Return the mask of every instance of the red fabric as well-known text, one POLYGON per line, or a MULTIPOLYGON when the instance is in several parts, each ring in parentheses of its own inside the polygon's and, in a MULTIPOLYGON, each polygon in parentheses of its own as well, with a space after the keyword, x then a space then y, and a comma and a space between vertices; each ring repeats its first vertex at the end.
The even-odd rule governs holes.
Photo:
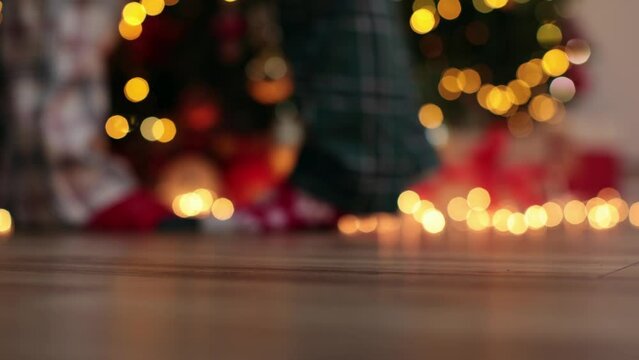
POLYGON ((153 195, 145 191, 140 190, 133 193, 111 206, 104 209, 95 215, 90 221, 87 226, 88 230, 107 231, 123 231, 150 232, 156 230, 161 222, 170 218, 173 216, 171 212, 157 201, 153 195))
POLYGON ((569 182, 570 188, 572 192, 582 197, 594 197, 602 189, 607 187, 618 188, 620 173, 620 165, 617 156, 609 152, 603 150, 601 151, 591 151, 580 155, 577 161, 577 165, 571 175, 569 182))

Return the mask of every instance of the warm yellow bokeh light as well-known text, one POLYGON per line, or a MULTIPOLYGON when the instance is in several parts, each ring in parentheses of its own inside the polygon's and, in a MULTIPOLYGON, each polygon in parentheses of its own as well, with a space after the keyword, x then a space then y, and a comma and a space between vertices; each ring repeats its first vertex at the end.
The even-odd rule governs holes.
POLYGON ((512 213, 510 210, 503 208, 505 209, 500 209, 496 211, 493 215, 492 220, 492 225, 497 231, 502 232, 508 232, 508 219, 512 213))
POLYGON ((135 25, 131 25, 123 20, 119 21, 118 29, 120 34, 123 39, 131 41, 137 39, 142 35, 143 28, 141 24, 135 25))
POLYGON ((171 119, 163 118, 153 124, 153 133, 155 137, 159 142, 163 143, 167 143, 173 140, 177 133, 177 129, 175 124, 171 119))
POLYGON ((512 94, 512 99, 510 99, 514 104, 518 105, 522 105, 528 102, 531 95, 531 91, 529 86, 526 82, 522 80, 517 79, 512 81, 508 85, 508 89, 510 90, 510 94, 512 94))
POLYGON ((402 192, 399 196, 397 202, 399 210, 403 213, 408 214, 412 214, 419 209, 420 197, 416 192, 409 190, 402 192))
POLYGON ((491 92, 495 87, 490 84, 486 84, 482 86, 481 87, 477 93, 477 100, 480 106, 485 109, 489 109, 487 99, 488 101, 488 97, 491 92))
POLYGON ((5 209, 0 209, 0 237, 5 236, 11 233, 13 228, 13 222, 12 217, 9 211, 5 209))
POLYGON ((619 214, 619 221, 621 222, 625 221, 628 217, 629 212, 629 208, 628 203, 624 200, 620 198, 616 197, 618 198, 613 198, 609 200, 608 199, 608 203, 616 208, 619 214))
POLYGON ((512 234, 517 236, 522 235, 528 230, 528 224, 525 215, 519 212, 515 212, 510 215, 507 223, 508 231, 512 234))
POLYGON ((140 77, 136 77, 129 80, 126 84, 124 88, 124 93, 126 98, 133 103, 137 103, 143 101, 148 95, 150 90, 148 82, 144 79, 140 77))
POLYGON ((423 227, 426 232, 433 234, 441 233, 444 229, 446 225, 446 222, 443 214, 437 209, 432 208, 425 211, 421 219, 421 222, 423 227))
POLYGON ((114 139, 121 139, 125 137, 129 133, 130 129, 127 119, 122 116, 118 115, 114 115, 109 118, 105 124, 105 130, 108 136, 114 139))
POLYGON ((546 211, 547 216, 547 220, 546 227, 555 227, 561 224, 563 220, 563 211, 562 207, 558 204, 554 202, 548 202, 543 205, 544 210, 546 211))
POLYGON ((422 8, 415 11, 412 15, 410 19, 410 25, 413 31, 418 34, 425 34, 431 31, 435 26, 436 22, 435 15, 430 10, 422 8))
POLYGON ((483 0, 486 5, 487 6, 493 9, 498 9, 503 7, 507 5, 508 1, 509 0, 483 0))
POLYGON ((468 203, 466 199, 462 197, 455 197, 448 202, 447 208, 447 212, 449 216, 452 220, 460 222, 465 221, 470 210, 468 203))
POLYGON ((536 86, 542 83, 544 79, 544 74, 539 59, 534 59, 535 61, 532 60, 528 62, 521 64, 518 69, 516 74, 518 79, 524 81, 531 88, 536 86))
POLYGON ((419 111, 419 120, 422 125, 423 126, 429 129, 434 129, 439 127, 443 122, 444 118, 443 113, 440 107, 435 104, 430 103, 422 106, 419 111))
POLYGON ((462 8, 459 0, 440 0, 437 6, 437 10, 441 17, 447 20, 452 20, 456 19, 461 14, 462 8))
POLYGON ((145 19, 147 14, 144 6, 137 2, 130 2, 125 5, 122 11, 122 19, 127 23, 132 26, 139 25, 143 23, 145 19))
POLYGON ((481 76, 476 70, 472 69, 465 69, 461 72, 464 80, 464 83, 460 90, 467 94, 471 94, 476 92, 480 89, 481 85, 481 76))
POLYGON ((497 115, 503 115, 507 113, 513 106, 512 98, 513 100, 514 96, 510 92, 508 88, 504 86, 499 86, 491 89, 486 99, 486 103, 488 110, 497 115))
POLYGON ((535 230, 540 229, 546 226, 548 220, 548 216, 545 210, 542 206, 537 205, 533 205, 528 208, 525 212, 526 222, 529 228, 535 230))
POLYGON ((374 232, 377 228, 378 226, 378 220, 376 216, 370 216, 360 219, 359 227, 359 231, 366 234, 374 232))
POLYGON ((141 0, 140 2, 144 7, 147 15, 154 16, 159 15, 164 9, 165 5, 165 1, 163 0, 141 0))
POLYGON ((443 88, 449 92, 454 93, 460 93, 466 84, 465 74, 457 68, 449 68, 444 71, 441 78, 440 83, 443 88))
POLYGON ((416 208, 412 215, 416 222, 421 222, 423 216, 425 212, 429 210, 434 208, 434 204, 431 202, 427 200, 421 200, 416 207, 416 208))
POLYGON ((612 228, 616 226, 619 222, 619 214, 616 208, 610 204, 604 203, 604 204, 595 206, 588 211, 588 221, 591 227, 597 230, 603 230, 612 228))
POLYGON ((552 49, 545 53, 542 59, 542 67, 545 73, 550 76, 557 77, 563 75, 568 69, 570 65, 569 57, 563 50, 557 49, 552 49))
POLYGON ((343 215, 338 221, 338 230, 343 234, 348 235, 352 235, 358 232, 359 226, 359 220, 356 216, 352 215, 343 215))
POLYGON ((552 120, 556 115, 558 110, 557 101, 551 97, 545 94, 541 94, 534 97, 529 104, 528 108, 531 116, 534 119, 541 122, 546 122, 552 120))
POLYGON ((140 129, 140 133, 142 134, 143 138, 149 141, 153 142, 158 140, 158 137, 155 135, 163 135, 159 131, 160 128, 156 124, 160 120, 155 117, 148 117, 141 122, 140 129))
POLYGON ((215 200, 211 209, 211 212, 214 218, 223 221, 229 220, 233 215, 235 211, 234 205, 229 199, 225 198, 220 198, 215 200))
POLYGON ((561 29, 557 25, 550 23, 540 26, 537 32, 537 40, 542 47, 548 48, 552 47, 561 43, 563 36, 561 29))
POLYGON ((486 229, 490 227, 491 223, 490 215, 484 210, 477 211, 472 210, 467 213, 466 223, 469 229, 476 231, 481 231, 486 229))
POLYGON ((630 207, 628 217, 631 224, 636 227, 639 227, 639 202, 636 202, 630 207))
POLYGON ((564 207, 564 218, 569 224, 576 225, 583 223, 586 219, 587 215, 586 206, 580 201, 576 200, 572 200, 567 203, 564 207))
POLYGON ((476 211, 486 210, 489 206, 491 202, 491 198, 489 192, 485 189, 480 187, 476 187, 469 191, 467 198, 468 207, 473 210, 476 211))

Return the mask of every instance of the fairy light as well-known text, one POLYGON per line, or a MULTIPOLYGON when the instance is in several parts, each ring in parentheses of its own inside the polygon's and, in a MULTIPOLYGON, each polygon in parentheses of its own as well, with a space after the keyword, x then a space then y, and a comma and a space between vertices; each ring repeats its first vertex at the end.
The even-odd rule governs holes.
POLYGON ((8 210, 4 209, 0 209, 0 238, 4 237, 8 237, 12 233, 13 229, 13 220, 11 214, 8 210))
POLYGON ((131 79, 125 84, 124 91, 125 96, 130 102, 137 103, 143 101, 148 96, 150 89, 148 82, 144 79, 140 77, 136 77, 131 79))
POLYGON ((141 3, 135 2, 128 2, 124 7, 122 11, 122 19, 127 23, 132 26, 141 25, 144 21, 147 15, 145 7, 141 3))
POLYGON ((129 133, 130 129, 127 119, 122 116, 118 115, 114 115, 107 120, 105 124, 105 129, 106 133, 110 138, 115 139, 121 139, 125 137, 129 133))
POLYGON ((438 209, 432 208, 425 211, 422 217, 422 221, 421 222, 425 231, 432 234, 436 234, 440 233, 445 229, 446 223, 444 215, 438 209))
POLYGON ((491 202, 491 198, 489 193, 485 188, 477 187, 470 190, 467 196, 467 201, 468 207, 474 211, 481 211, 486 210, 489 206, 491 202))

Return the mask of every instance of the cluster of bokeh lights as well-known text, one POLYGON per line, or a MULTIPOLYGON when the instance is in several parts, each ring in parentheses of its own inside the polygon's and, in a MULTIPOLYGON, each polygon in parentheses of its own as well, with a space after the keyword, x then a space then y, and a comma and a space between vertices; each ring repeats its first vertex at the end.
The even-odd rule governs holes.
POLYGON ((173 213, 182 218, 205 218, 211 216, 218 220, 223 221, 231 219, 234 214, 235 210, 234 204, 228 199, 223 197, 219 197, 211 190, 201 188, 190 192, 176 196, 172 204, 173 213))
MULTIPOLYGON (((535 121, 540 123, 559 124, 564 118, 566 114, 564 104, 572 100, 576 93, 575 83, 566 74, 571 66, 584 64, 590 58, 590 48, 587 42, 581 39, 570 39, 563 46, 564 34, 556 22, 543 20, 537 31, 536 39, 544 53, 538 58, 534 58, 521 64, 517 70, 514 79, 506 84, 493 84, 482 81, 481 70, 483 65, 479 64, 474 68, 459 69, 454 67, 447 68, 442 72, 438 87, 438 93, 443 100, 454 101, 460 98, 463 94, 474 95, 479 106, 493 114, 507 119, 508 128, 515 137, 525 137, 532 133, 535 121)), ((413 13, 408 23, 414 32, 421 35, 429 33, 436 29, 441 19, 456 20, 463 10, 460 0, 441 0, 436 3, 432 0, 414 0, 413 5, 413 13)), ((419 113, 419 121, 427 129, 435 129, 445 126, 445 117, 438 104, 430 103, 423 106, 419 113)), ((509 11, 519 4, 526 3, 530 0, 472 0, 472 7, 480 13, 487 13, 495 10, 509 11)), ((467 25, 466 38, 472 45, 483 45, 488 41, 489 33, 486 25, 479 18, 467 25)), ((433 49, 427 49, 426 57, 433 58, 440 56, 442 46, 440 37, 424 38, 433 49)))
POLYGON ((399 215, 384 214, 361 217, 346 215, 339 220, 338 227, 340 232, 347 235, 364 234, 396 230, 407 223, 420 224, 426 234, 439 234, 445 232, 448 225, 454 224, 456 229, 465 229, 472 232, 485 232, 491 229, 496 232, 518 236, 531 232, 558 227, 563 224, 568 227, 582 227, 586 226, 598 231, 610 230, 627 221, 635 227, 639 227, 639 202, 629 205, 616 190, 609 188, 602 189, 596 197, 583 201, 575 199, 563 199, 530 206, 523 209, 507 205, 500 206, 492 204, 492 197, 486 189, 478 187, 472 189, 464 196, 458 196, 451 199, 439 208, 432 202, 419 196, 416 192, 409 190, 403 192, 398 198, 399 215))

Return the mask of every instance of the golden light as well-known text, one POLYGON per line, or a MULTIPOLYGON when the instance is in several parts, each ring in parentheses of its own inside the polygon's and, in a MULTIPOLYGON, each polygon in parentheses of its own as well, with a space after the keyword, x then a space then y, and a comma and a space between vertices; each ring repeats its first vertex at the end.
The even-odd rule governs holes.
POLYGON ((121 19, 118 26, 119 33, 123 39, 131 41, 138 39, 141 35, 143 31, 143 28, 141 24, 135 25, 131 25, 121 19))
POLYGON ((603 230, 612 228, 618 224, 619 220, 619 215, 617 209, 613 206, 609 204, 604 203, 604 204, 596 206, 589 210, 588 215, 588 221, 591 227, 598 230, 603 230))
POLYGON ((585 205, 586 207, 586 211, 588 212, 594 208, 594 207, 606 204, 606 202, 604 199, 597 197, 595 197, 588 200, 585 205))
POLYGON ((423 214, 421 223, 425 231, 429 233, 434 234, 440 233, 445 229, 446 223, 444 216, 439 210, 433 208, 429 209, 423 214))
POLYGON ((598 193, 597 197, 601 198, 607 201, 610 200, 614 199, 621 198, 621 195, 619 191, 615 189, 610 187, 606 187, 606 188, 601 189, 598 193))
POLYGON ((13 229, 13 220, 11 215, 9 211, 5 209, 0 209, 0 237, 4 237, 5 236, 10 235, 13 229))
POLYGON ((225 221, 231 219, 234 214, 235 210, 234 205, 229 199, 225 198, 220 198, 215 200, 211 208, 211 212, 214 218, 221 221, 225 221))
POLYGON ((628 217, 629 212, 629 208, 628 203, 624 200, 620 198, 615 198, 608 200, 608 203, 616 208, 619 214, 619 221, 621 222, 625 221, 628 217))
POLYGON ((503 86, 499 86, 491 89, 488 95, 486 100, 486 104, 489 110, 493 113, 497 115, 504 115, 512 108, 513 104, 511 100, 513 96, 509 94, 507 87, 503 86))
POLYGON ((564 207, 564 218, 569 224, 576 225, 583 223, 586 219, 587 213, 585 205, 580 201, 576 200, 572 200, 567 203, 564 207))
POLYGON ((507 223, 508 231, 512 234, 518 236, 523 235, 528 229, 528 224, 526 220, 526 216, 519 212, 515 212, 510 215, 507 223))
POLYGON ((548 220, 548 216, 545 210, 542 206, 537 205, 533 205, 528 208, 525 212, 526 223, 527 223, 529 228, 535 230, 540 229, 546 226, 548 220))
POLYGON ((462 197, 455 197, 448 202, 447 208, 447 212, 449 216, 452 220, 460 222, 465 221, 470 210, 468 203, 466 199, 462 197))
POLYGON ((549 48, 559 44, 563 40, 563 35, 561 29, 556 25, 551 23, 547 23, 539 27, 537 34, 537 40, 540 45, 544 47, 549 48))
POLYGON ((498 9, 503 7, 507 5, 508 1, 509 0, 484 0, 485 5, 493 9, 498 9))
POLYGON ((493 214, 492 221, 492 225, 497 231, 502 232, 508 232, 508 220, 513 213, 509 210, 504 208, 498 210, 493 214))
POLYGON ((179 4, 179 0, 165 0, 165 5, 168 6, 173 6, 177 4, 178 2, 179 4))
POLYGON ((528 102, 531 95, 531 91, 529 86, 526 82, 522 80, 516 79, 509 82, 508 87, 512 95, 511 102, 517 105, 522 105, 528 102))
POLYGON ((175 124, 171 119, 163 118, 153 124, 152 130, 153 134, 158 141, 162 143, 167 143, 173 140, 177 133, 177 129, 175 124))
POLYGON ((542 67, 545 73, 550 76, 557 77, 562 75, 569 69, 570 63, 568 56, 563 50, 557 49, 552 49, 545 53, 542 59, 542 67))
POLYGON ((447 20, 452 20, 456 19, 460 15, 462 8, 459 0, 440 0, 437 6, 437 10, 441 17, 447 20))
POLYGON ((481 85, 481 76, 476 70, 472 69, 464 69, 461 74, 465 81, 461 89, 464 93, 469 94, 475 93, 480 89, 481 85))
POLYGON ((555 227, 561 224, 563 220, 563 210, 560 205, 554 202, 548 202, 543 205, 543 209, 544 209, 547 215, 547 220, 546 227, 555 227))
POLYGON ((518 79, 523 81, 528 84, 529 87, 534 87, 542 83, 544 79, 544 74, 539 59, 534 59, 535 61, 532 60, 528 62, 524 63, 519 66, 516 74, 518 79))
POLYGON ((456 68, 449 68, 444 71, 441 78, 440 82, 443 88, 449 92, 454 93, 460 93, 465 86, 466 82, 465 75, 463 72, 456 68))
POLYGON ((202 202, 202 209, 200 213, 201 214, 207 214, 209 210, 213 205, 215 198, 214 194, 209 190, 207 189, 201 188, 196 190, 192 193, 196 194, 201 200, 202 202))
POLYGON ((127 119, 122 116, 118 115, 114 115, 109 118, 105 124, 105 130, 108 136, 114 139, 121 139, 125 137, 129 133, 130 129, 127 119))
POLYGON ((453 92, 447 90, 443 85, 442 81, 440 81, 438 85, 438 91, 441 97, 446 100, 451 101, 458 99, 461 95, 461 91, 453 92))
POLYGON ((130 2, 125 5, 122 11, 122 19, 127 23, 132 26, 139 25, 143 23, 145 19, 147 14, 144 6, 137 2, 130 2))
POLYGON ((164 0, 140 0, 141 3, 145 9, 147 15, 152 16, 156 16, 160 14, 164 10, 165 4, 164 0))
POLYGON ((588 61, 591 55, 591 50, 589 44, 585 40, 577 39, 572 39, 567 42, 566 47, 566 51, 568 55, 570 62, 576 65, 581 65, 588 61))
POLYGON ((129 80, 126 84, 124 88, 124 93, 126 98, 133 103, 137 103, 143 101, 148 95, 150 90, 148 82, 144 79, 140 77, 136 77, 129 80))
POLYGON ((639 227, 639 202, 633 203, 629 210, 629 214, 628 217, 631 224, 636 227, 639 227))
POLYGON ((348 235, 352 235, 358 232, 359 226, 359 220, 356 216, 352 215, 343 215, 338 221, 338 230, 343 234, 348 235))
POLYGON ((359 231, 363 233, 371 233, 375 231, 377 229, 378 225, 378 221, 376 216, 368 216, 368 217, 360 219, 359 227, 359 231))
POLYGON ((551 97, 545 94, 541 94, 534 97, 529 104, 529 112, 532 118, 540 122, 546 122, 552 120, 556 115, 558 110, 557 101, 551 97))
POLYGON ((443 122, 444 118, 443 113, 440 107, 435 104, 429 103, 421 107, 418 114, 420 123, 426 128, 430 129, 434 129, 439 127, 443 122))
POLYGON ((413 213, 412 215, 415 221, 420 222, 421 222, 424 214, 429 210, 434 208, 434 204, 431 202, 427 200, 421 200, 418 204, 417 208, 416 209, 413 213))
POLYGON ((158 140, 158 137, 156 135, 162 136, 162 133, 159 131, 163 129, 155 124, 161 121, 155 117, 148 117, 141 122, 140 128, 140 132, 145 140, 153 142, 158 140))
POLYGON ((481 107, 488 110, 488 97, 491 92, 495 87, 493 85, 489 84, 484 84, 486 85, 481 86, 478 92, 477 93, 477 100, 478 102, 481 107))
POLYGON ((410 25, 413 31, 418 34, 425 34, 431 31, 435 27, 436 21, 434 13, 427 9, 422 8, 415 11, 412 15, 410 19, 410 25))
POLYGON ((177 196, 174 200, 172 206, 174 213, 178 216, 184 218, 194 217, 198 215, 205 210, 204 203, 198 194, 192 193, 188 193, 177 196))
POLYGON ((471 210, 478 211, 486 210, 489 206, 491 202, 491 198, 489 193, 485 188, 477 187, 470 190, 467 196, 467 202, 468 206, 471 210))
POLYGON ((533 132, 534 128, 532 120, 530 116, 527 112, 517 112, 508 118, 508 123, 507 121, 508 128, 512 135, 516 137, 521 138, 528 136, 533 132))
POLYGON ((477 211, 472 210, 467 213, 466 222, 468 228, 474 231, 481 231, 486 229, 490 227, 491 223, 490 215, 486 211, 482 210, 477 211))
POLYGON ((416 192, 409 190, 403 192, 399 195, 397 203, 399 210, 403 213, 408 214, 412 214, 418 210, 421 198, 416 192))
POLYGON ((565 103, 573 99, 576 93, 576 88, 574 82, 570 78, 564 77, 558 77, 553 80, 550 85, 549 90, 550 94, 555 98, 565 103))

